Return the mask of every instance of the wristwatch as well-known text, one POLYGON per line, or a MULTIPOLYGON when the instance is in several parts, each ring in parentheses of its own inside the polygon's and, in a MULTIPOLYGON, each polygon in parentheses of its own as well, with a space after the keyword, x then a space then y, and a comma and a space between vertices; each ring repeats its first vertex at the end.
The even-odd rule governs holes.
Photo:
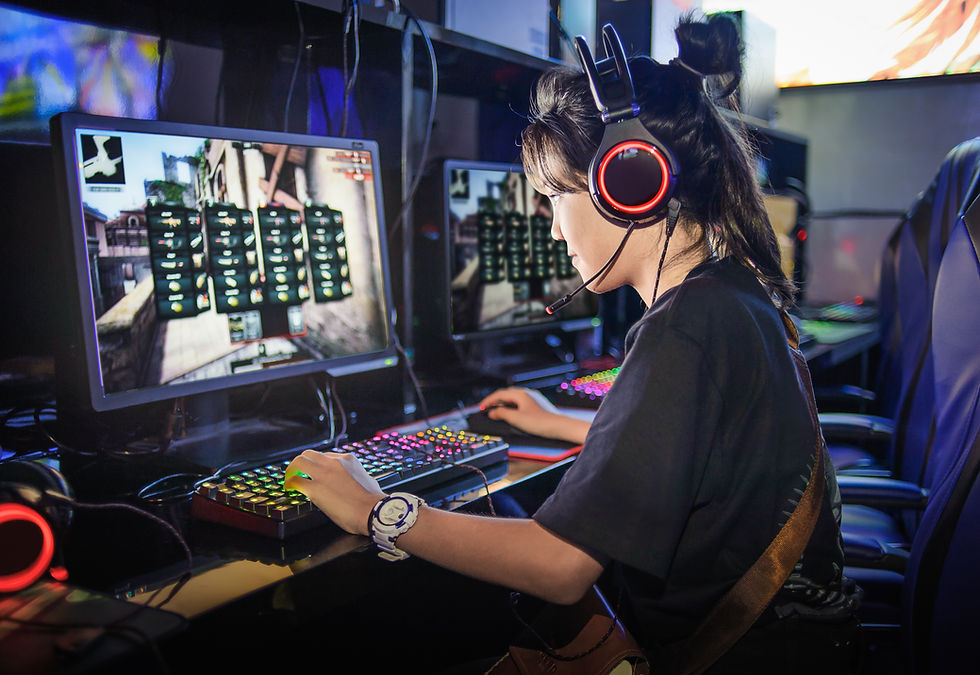
POLYGON ((424 500, 415 495, 402 492, 395 492, 379 500, 371 512, 368 523, 368 529, 371 537, 379 549, 379 557, 389 561, 397 561, 407 559, 411 555, 397 548, 394 543, 398 537, 408 531, 415 523, 421 506, 425 504, 424 500))

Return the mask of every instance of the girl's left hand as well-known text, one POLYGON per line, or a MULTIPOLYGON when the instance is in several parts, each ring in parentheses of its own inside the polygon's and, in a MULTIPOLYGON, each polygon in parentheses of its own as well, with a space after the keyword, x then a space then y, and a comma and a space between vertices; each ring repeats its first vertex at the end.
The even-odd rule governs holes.
POLYGON ((284 487, 304 494, 339 527, 352 534, 368 535, 368 519, 371 511, 378 501, 385 496, 375 479, 370 476, 353 454, 306 450, 290 463, 285 472, 284 487))

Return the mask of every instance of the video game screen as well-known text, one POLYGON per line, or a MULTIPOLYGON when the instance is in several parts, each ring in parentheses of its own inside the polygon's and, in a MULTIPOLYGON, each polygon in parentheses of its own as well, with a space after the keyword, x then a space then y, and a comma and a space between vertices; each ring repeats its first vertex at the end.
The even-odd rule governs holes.
POLYGON ((317 138, 311 145, 225 137, 82 127, 74 128, 78 203, 84 222, 91 299, 102 387, 104 395, 227 377, 302 364, 379 354, 389 346, 386 275, 379 223, 380 201, 372 142, 317 138))
POLYGON ((546 307, 581 284, 582 279, 572 264, 564 242, 551 238, 552 216, 550 201, 529 185, 521 168, 504 164, 480 163, 453 160, 445 162, 446 208, 449 247, 451 332, 455 338, 495 332, 542 328, 573 320, 583 320, 587 326, 598 316, 597 296, 587 291, 580 293, 555 315, 546 314, 546 307))
POLYGON ((158 74, 162 76, 161 88, 166 90, 170 83, 170 64, 165 61, 163 70, 159 72, 160 58, 157 36, 107 28, 47 15, 34 10, 0 4, 0 140, 47 142, 49 117, 58 112, 70 110, 95 114, 151 119, 158 115, 156 97, 158 74))

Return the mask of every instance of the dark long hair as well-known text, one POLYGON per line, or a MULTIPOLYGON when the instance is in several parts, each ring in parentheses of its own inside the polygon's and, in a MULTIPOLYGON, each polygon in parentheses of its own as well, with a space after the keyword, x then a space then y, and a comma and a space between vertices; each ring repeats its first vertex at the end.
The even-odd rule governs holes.
MULTIPOLYGON (((734 22, 720 14, 697 20, 690 13, 681 18, 675 31, 681 63, 660 64, 646 56, 632 57, 629 62, 644 125, 672 150, 680 166, 676 196, 683 205, 679 226, 689 228, 694 239, 693 248, 704 247, 734 257, 754 272, 780 307, 792 306, 795 288, 780 267, 780 250, 755 176, 752 146, 745 126, 722 113, 714 101, 731 98, 740 80, 742 45, 734 22)), ((588 190, 588 167, 605 130, 582 70, 561 66, 546 71, 539 80, 531 104, 531 122, 522 135, 522 156, 527 176, 537 190, 549 194, 588 190)))

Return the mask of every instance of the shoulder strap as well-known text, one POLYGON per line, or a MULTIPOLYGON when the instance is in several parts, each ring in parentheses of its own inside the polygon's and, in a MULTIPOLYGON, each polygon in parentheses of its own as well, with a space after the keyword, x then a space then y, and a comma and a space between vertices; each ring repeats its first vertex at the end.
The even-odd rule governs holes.
POLYGON ((817 433, 814 452, 815 458, 807 486, 792 514, 767 548, 752 566, 720 600, 695 630, 674 653, 676 658, 666 672, 693 675, 705 671, 752 626, 787 579, 803 552, 816 523, 824 490, 824 440, 820 428, 810 375, 806 360, 799 348, 798 334, 795 325, 784 311, 782 317, 801 387, 806 394, 811 415, 817 433))

